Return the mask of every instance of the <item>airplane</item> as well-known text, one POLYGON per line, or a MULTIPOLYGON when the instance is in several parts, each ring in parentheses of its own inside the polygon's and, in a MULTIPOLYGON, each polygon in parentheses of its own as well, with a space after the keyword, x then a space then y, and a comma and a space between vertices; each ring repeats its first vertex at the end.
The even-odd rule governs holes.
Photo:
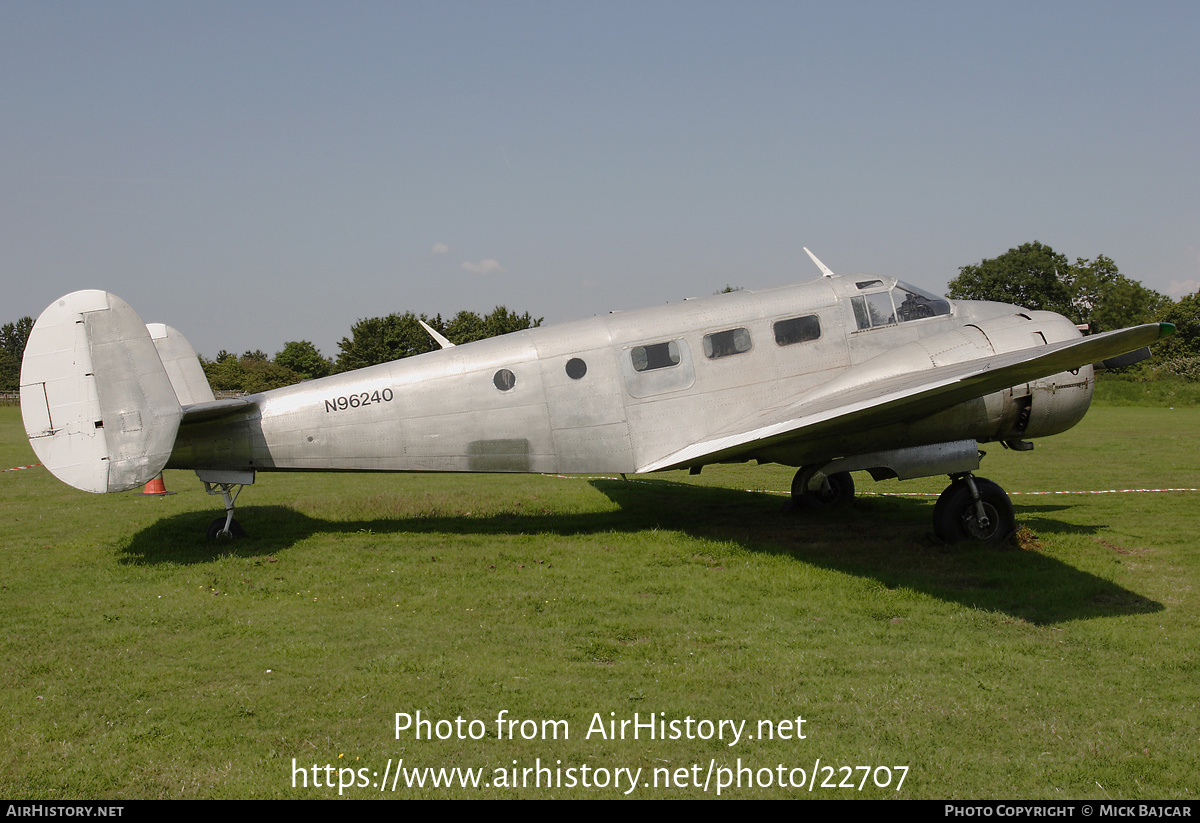
POLYGON ((1083 418, 1092 397, 1096 370, 1134 362, 1150 354, 1147 345, 1175 331, 1169 323, 1153 323, 1086 337, 1063 315, 996 302, 947 300, 885 275, 837 276, 806 249, 823 274, 812 282, 735 292, 527 330, 457 346, 430 329, 440 350, 235 399, 215 400, 192 345, 169 325, 144 323, 126 302, 102 290, 78 291, 60 298, 42 313, 30 333, 22 364, 19 395, 26 432, 41 462, 60 480, 86 492, 118 492, 141 487, 165 469, 193 469, 209 494, 222 495, 226 513, 209 524, 208 537, 228 540, 245 534, 234 516, 236 497, 262 471, 645 473, 751 461, 796 467, 789 504, 799 510, 843 505, 854 496, 853 471, 868 471, 875 481, 947 474, 951 481, 933 508, 934 531, 946 543, 972 539, 1000 545, 1016 531, 1014 509, 1004 489, 974 474, 980 464, 979 443, 996 442, 1023 452, 1034 447, 1028 439, 1064 432, 1083 418))

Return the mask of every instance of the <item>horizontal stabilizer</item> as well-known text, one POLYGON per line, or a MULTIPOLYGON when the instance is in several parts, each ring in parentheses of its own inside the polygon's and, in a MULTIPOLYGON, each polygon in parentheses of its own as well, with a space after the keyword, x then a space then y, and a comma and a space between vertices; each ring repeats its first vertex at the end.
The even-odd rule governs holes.
POLYGON ((162 470, 169 458, 182 414, 181 405, 151 335, 137 314, 121 299, 104 291, 90 290, 71 293, 45 309, 31 330, 22 363, 20 386, 22 416, 30 442, 42 463, 59 479, 79 489, 92 492, 125 491, 145 484, 162 470))
POLYGON ((213 400, 208 402, 187 406, 183 410, 183 422, 188 424, 227 417, 239 412, 250 410, 255 404, 248 398, 231 398, 222 400, 213 400))

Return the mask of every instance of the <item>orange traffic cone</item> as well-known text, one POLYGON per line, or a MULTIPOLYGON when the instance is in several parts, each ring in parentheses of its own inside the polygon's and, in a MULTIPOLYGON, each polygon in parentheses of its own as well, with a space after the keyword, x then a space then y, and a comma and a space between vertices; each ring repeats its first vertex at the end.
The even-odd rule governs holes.
POLYGON ((166 490, 161 471, 159 474, 145 485, 141 494, 153 496, 161 496, 175 493, 166 490))

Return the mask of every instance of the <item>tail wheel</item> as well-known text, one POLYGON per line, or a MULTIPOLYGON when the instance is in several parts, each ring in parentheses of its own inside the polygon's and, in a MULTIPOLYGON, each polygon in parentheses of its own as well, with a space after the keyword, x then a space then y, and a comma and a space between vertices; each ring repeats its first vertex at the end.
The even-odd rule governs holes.
POLYGON ((939 497, 934 510, 934 528, 938 537, 949 544, 966 540, 975 540, 997 546, 1007 540, 1016 530, 1015 514, 1011 500, 1001 487, 991 481, 981 478, 958 478, 939 497), (979 496, 977 502, 971 488, 972 481, 979 496))
POLYGON ((227 519, 224 515, 213 520, 210 524, 207 530, 207 539, 211 541, 230 541, 245 538, 245 533, 239 522, 235 519, 230 522, 228 531, 225 530, 227 519))

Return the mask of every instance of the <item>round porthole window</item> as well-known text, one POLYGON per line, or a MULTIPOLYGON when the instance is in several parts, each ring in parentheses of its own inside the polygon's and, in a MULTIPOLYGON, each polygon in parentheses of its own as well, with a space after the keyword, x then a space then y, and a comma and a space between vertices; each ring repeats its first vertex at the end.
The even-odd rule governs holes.
POLYGON ((493 381, 495 386, 502 391, 507 391, 512 389, 515 385, 516 380, 513 372, 507 369, 501 369, 495 373, 493 381))
POLYGON ((571 358, 566 364, 566 374, 572 379, 577 380, 583 378, 587 371, 587 367, 585 362, 579 358, 571 358))

